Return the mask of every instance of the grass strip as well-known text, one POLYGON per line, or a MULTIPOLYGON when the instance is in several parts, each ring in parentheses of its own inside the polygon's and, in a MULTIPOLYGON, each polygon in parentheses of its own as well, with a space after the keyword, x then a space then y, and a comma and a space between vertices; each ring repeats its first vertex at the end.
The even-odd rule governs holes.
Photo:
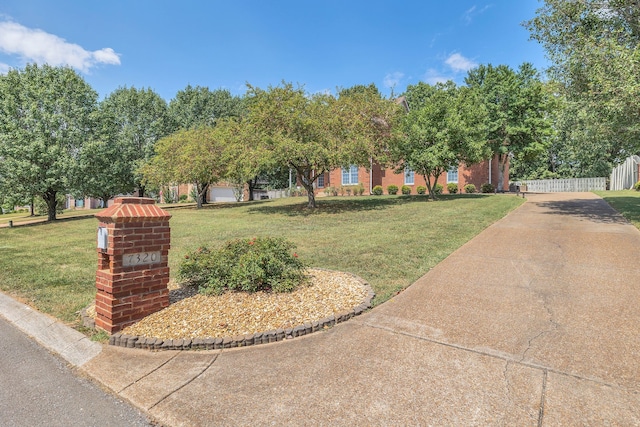
POLYGON ((640 192, 632 190, 624 190, 620 191, 595 191, 594 193, 601 197, 610 205, 619 212, 637 228, 640 229, 640 192))

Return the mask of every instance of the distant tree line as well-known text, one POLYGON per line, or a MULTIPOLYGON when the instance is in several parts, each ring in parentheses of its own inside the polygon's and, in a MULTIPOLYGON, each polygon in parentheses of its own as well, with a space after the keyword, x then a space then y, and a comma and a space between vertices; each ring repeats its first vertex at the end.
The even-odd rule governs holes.
POLYGON ((39 198, 47 204, 49 221, 56 218, 56 205, 61 195, 88 196, 106 201, 118 194, 156 192, 165 185, 193 183, 198 207, 203 206, 209 186, 222 180, 240 188, 248 185, 251 196, 260 177, 280 182, 291 170, 308 193, 308 207, 316 207, 313 189, 318 177, 333 169, 355 165, 369 168, 372 161, 402 171, 407 168, 425 177, 433 198, 432 185, 442 173, 461 162, 473 163, 499 155, 502 170, 508 158, 532 158, 545 150, 550 140, 551 93, 530 64, 523 64, 517 72, 506 66, 482 66, 470 71, 464 87, 451 82, 432 86, 421 82, 408 88, 404 95, 410 110, 406 112, 396 100, 382 96, 374 84, 336 90, 338 94, 307 93, 303 87, 285 83, 264 89, 248 85, 244 97, 233 96, 228 90, 187 86, 168 103, 152 90, 121 86, 100 102, 96 93, 72 68, 29 65, 0 76, 0 203, 11 206, 28 204, 39 198))

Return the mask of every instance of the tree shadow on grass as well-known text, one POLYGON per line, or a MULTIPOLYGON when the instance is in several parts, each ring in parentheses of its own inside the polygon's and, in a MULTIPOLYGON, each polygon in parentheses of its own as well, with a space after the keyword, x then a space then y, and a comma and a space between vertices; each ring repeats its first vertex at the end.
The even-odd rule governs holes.
POLYGON ((610 205, 624 216, 628 220, 634 223, 640 223, 640 197, 604 197, 604 200, 610 205))
POLYGON ((300 216, 304 217, 323 214, 339 214, 351 212, 382 210, 411 203, 438 203, 460 199, 479 198, 488 197, 485 195, 442 195, 434 202, 429 199, 427 195, 409 195, 405 196, 371 196, 327 198, 322 198, 316 199, 317 208, 308 208, 306 198, 301 198, 300 203, 285 205, 258 205, 248 209, 248 213, 275 214, 296 217, 300 216))
MULTIPOLYGON (((604 200, 600 199, 572 199, 574 200, 551 201, 535 203, 539 206, 549 209, 548 214, 556 214, 567 215, 577 217, 598 223, 611 224, 628 224, 628 221, 623 216, 604 200)), ((634 198, 616 198, 619 199, 629 199, 629 201, 625 200, 620 202, 627 203, 635 202, 636 206, 639 199, 631 200, 634 198)), ((636 222, 640 220, 640 212, 636 209, 634 213, 636 222)), ((634 219, 630 218, 633 222, 634 219)))

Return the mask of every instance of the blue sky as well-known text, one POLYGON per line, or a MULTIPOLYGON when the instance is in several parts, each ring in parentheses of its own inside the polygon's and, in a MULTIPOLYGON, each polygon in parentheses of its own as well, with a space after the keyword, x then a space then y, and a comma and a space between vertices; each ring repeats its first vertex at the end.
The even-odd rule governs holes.
POLYGON ((102 98, 120 86, 150 87, 168 101, 187 84, 229 89, 234 95, 244 94, 247 83, 264 88, 284 81, 303 84, 308 92, 333 91, 339 87, 375 83, 383 93, 402 93, 408 85, 424 81, 430 83, 450 79, 462 84, 468 69, 479 64, 507 64, 514 68, 525 61, 531 62, 540 70, 547 66, 542 47, 530 39, 521 22, 533 17, 540 4, 537 0, 367 1, 332 0, 262 1, 255 0, 199 1, 120 0, 98 1, 74 0, 3 0, 0 4, 0 72, 32 62, 74 66, 102 98))

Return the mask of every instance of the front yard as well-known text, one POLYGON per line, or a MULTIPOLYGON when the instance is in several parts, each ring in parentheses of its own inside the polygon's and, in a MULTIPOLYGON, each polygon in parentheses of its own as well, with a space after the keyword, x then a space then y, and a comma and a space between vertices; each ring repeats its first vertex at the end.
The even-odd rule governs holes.
MULTIPOLYGON (((318 210, 307 210, 306 199, 296 198, 239 204, 211 205, 202 210, 189 209, 171 209, 172 246, 169 261, 173 276, 186 252, 202 245, 217 246, 230 239, 263 236, 285 237, 298 245, 297 254, 311 266, 354 273, 368 281, 377 294, 374 304, 384 302, 409 285, 472 237, 522 203, 523 199, 508 195, 446 195, 436 202, 428 202, 425 196, 397 196, 320 198, 318 210)), ((97 219, 90 218, 31 226, 0 229, 0 289, 70 324, 79 325, 78 311, 92 302, 95 294, 96 244, 97 219)))

